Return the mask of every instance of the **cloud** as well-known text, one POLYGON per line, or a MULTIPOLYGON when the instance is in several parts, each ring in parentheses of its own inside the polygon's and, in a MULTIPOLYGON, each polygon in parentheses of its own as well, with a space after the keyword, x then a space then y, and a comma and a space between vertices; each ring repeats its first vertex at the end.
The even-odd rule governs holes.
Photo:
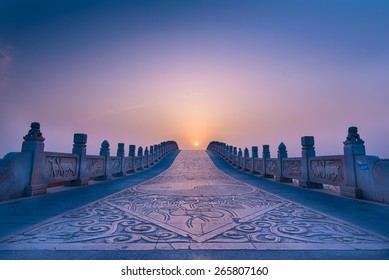
POLYGON ((11 67, 13 59, 14 49, 11 45, 7 45, 3 46, 0 45, 0 94, 2 91, 6 86, 9 76, 9 71, 11 67))

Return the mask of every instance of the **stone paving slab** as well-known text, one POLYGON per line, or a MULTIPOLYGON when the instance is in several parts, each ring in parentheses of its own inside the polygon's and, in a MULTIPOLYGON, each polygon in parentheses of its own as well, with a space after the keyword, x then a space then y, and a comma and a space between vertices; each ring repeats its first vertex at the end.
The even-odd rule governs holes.
POLYGON ((252 250, 256 251, 271 250, 345 251, 368 250, 384 251, 389 249, 389 241, 388 236, 375 233, 324 213, 307 207, 236 179, 219 170, 204 151, 182 151, 177 157, 171 167, 159 175, 147 181, 54 217, 30 228, 0 240, 0 250, 66 250, 70 251, 95 250, 108 250, 142 251, 163 250, 171 251, 182 250, 252 250))

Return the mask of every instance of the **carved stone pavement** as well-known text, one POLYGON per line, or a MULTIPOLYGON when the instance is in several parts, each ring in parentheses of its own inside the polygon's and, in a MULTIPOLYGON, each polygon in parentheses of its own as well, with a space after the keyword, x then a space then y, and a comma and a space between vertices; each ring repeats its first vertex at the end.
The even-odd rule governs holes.
POLYGON ((328 250, 389 249, 389 243, 387 238, 356 227, 311 209, 269 193, 258 188, 238 181, 219 170, 204 151, 182 151, 177 157, 171 167, 161 174, 143 183, 106 197, 75 210, 63 214, 34 227, 2 240, 0 244, 2 248, 16 249, 97 250, 209 249, 296 250, 328 250))

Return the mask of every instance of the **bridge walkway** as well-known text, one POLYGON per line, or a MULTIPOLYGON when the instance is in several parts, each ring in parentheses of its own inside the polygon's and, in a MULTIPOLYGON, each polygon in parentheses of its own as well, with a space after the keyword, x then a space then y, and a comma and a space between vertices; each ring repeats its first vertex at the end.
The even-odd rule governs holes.
POLYGON ((144 172, 120 179, 43 196, 0 203, 0 259, 389 259, 389 207, 381 204, 349 199, 303 189, 287 184, 276 183, 234 169, 212 152, 198 151, 182 151, 178 153, 172 153, 154 167, 144 172))

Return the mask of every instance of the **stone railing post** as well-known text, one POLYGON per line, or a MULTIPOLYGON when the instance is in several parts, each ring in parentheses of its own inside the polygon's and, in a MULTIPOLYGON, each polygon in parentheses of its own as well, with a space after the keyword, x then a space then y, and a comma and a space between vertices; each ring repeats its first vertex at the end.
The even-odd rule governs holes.
POLYGON ((150 158, 149 163, 150 165, 154 165, 154 146, 152 145, 150 145, 150 158))
POLYGON ((47 184, 42 184, 41 172, 42 172, 44 160, 44 138, 40 130, 40 124, 37 122, 32 122, 28 134, 23 137, 24 141, 22 144, 22 152, 31 153, 31 169, 26 172, 30 172, 30 176, 29 183, 25 188, 25 196, 33 196, 47 193, 47 184))
POLYGON ((267 174, 267 159, 271 158, 270 157, 270 149, 269 145, 263 145, 263 150, 262 154, 263 162, 263 177, 266 178, 271 178, 274 176, 267 174))
POLYGON ((154 144, 154 145, 153 160, 155 164, 158 160, 158 145, 154 144))
POLYGON ((364 142, 359 136, 357 127, 349 127, 348 132, 347 138, 344 142, 344 161, 346 185, 340 186, 340 192, 342 196, 354 198, 362 198, 363 194, 360 188, 358 188, 358 183, 356 178, 355 161, 355 156, 366 155, 365 147, 364 142))
POLYGON ((252 146, 252 157, 254 158, 258 158, 258 146, 252 146))
POLYGON ((144 167, 147 168, 149 167, 149 151, 147 145, 144 152, 144 158, 145 164, 144 162, 144 167))
POLYGON ((132 169, 129 171, 132 173, 136 172, 135 162, 136 164, 135 158, 135 154, 136 146, 134 145, 129 145, 129 156, 131 159, 132 165, 132 169))
POLYGON ((252 146, 252 160, 253 158, 251 173, 256 173, 255 170, 255 159, 259 158, 258 157, 258 146, 252 146))
POLYGON ((139 170, 143 170, 144 169, 143 160, 143 149, 141 145, 140 147, 139 145, 138 150, 137 156, 140 157, 140 165, 139 170))
POLYGON ((230 145, 229 147, 228 160, 229 163, 233 163, 233 155, 234 157, 233 152, 233 146, 230 145))
POLYGON ((243 156, 243 153, 240 147, 238 150, 237 157, 236 155, 234 161, 233 165, 235 165, 239 170, 240 168, 240 163, 243 156))
POLYGON ((161 157, 162 159, 165 155, 165 142, 162 142, 161 145, 161 157))
POLYGON ((112 179, 112 174, 110 168, 110 145, 108 141, 106 140, 104 140, 101 145, 100 152, 100 156, 104 156, 105 160, 105 174, 96 178, 96 180, 108 180, 112 179))
POLYGON ((247 165, 247 159, 251 158, 250 157, 249 154, 249 149, 246 147, 244 150, 243 166, 242 168, 245 172, 246 171, 248 170, 247 165))
POLYGON ((158 159, 160 160, 162 157, 162 149, 161 144, 158 144, 158 159))
POLYGON ((115 174, 115 176, 125 176, 125 170, 124 172, 125 164, 125 156, 124 143, 118 143, 117 156, 121 158, 121 168, 119 173, 115 174))
POLYGON ((73 154, 77 154, 79 156, 78 171, 78 177, 76 180, 65 182, 65 186, 77 186, 88 185, 89 178, 87 173, 86 166, 86 155, 87 151, 86 147, 87 141, 87 134, 79 133, 75 133, 73 139, 73 147, 72 152, 73 154))
POLYGON ((247 158, 249 157, 249 151, 247 147, 244 149, 244 157, 247 158))
POLYGON ((302 165, 301 167, 302 175, 304 179, 299 180, 299 186, 306 188, 323 188, 323 185, 319 183, 315 183, 311 181, 310 180, 310 172, 309 159, 310 157, 314 157, 316 156, 315 152, 314 141, 314 137, 312 136, 303 136, 305 137, 301 137, 302 153, 302 165))
POLYGON ((286 147, 284 143, 282 141, 278 147, 278 156, 277 154, 278 160, 278 174, 275 175, 275 181, 280 182, 292 182, 292 179, 283 177, 283 160, 284 158, 288 158, 286 147))
POLYGON ((239 161, 238 148, 234 146, 233 149, 233 159, 232 161, 233 165, 239 166, 237 165, 239 165, 239 161))

